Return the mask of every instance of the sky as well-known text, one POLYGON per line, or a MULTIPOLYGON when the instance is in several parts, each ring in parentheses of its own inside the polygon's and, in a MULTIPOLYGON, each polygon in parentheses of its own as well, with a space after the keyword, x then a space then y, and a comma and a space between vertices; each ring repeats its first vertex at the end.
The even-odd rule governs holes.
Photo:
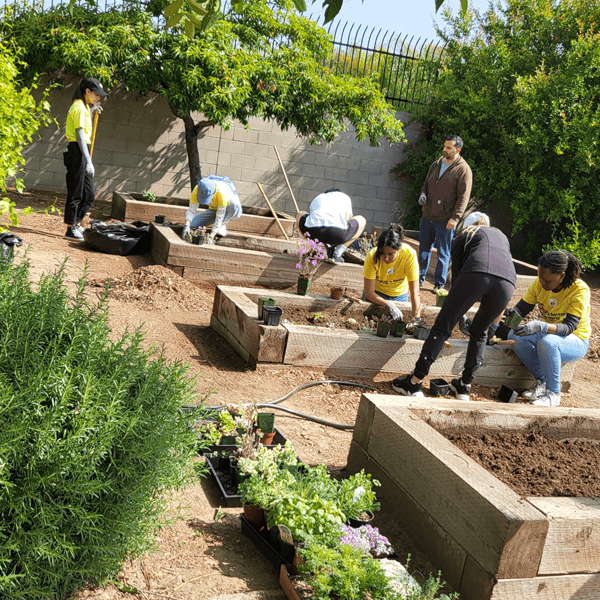
MULTIPOLYGON (((361 24, 368 28, 374 27, 399 34, 412 35, 430 40, 438 40, 433 22, 435 13, 435 0, 363 0, 343 0, 343 5, 334 22, 340 20, 340 26, 346 22, 357 25, 361 24)), ((441 16, 443 10, 447 5, 455 13, 460 10, 460 0, 445 0, 435 20, 441 25, 443 22, 441 16)), ((313 18, 325 12, 320 8, 323 0, 316 0, 314 4, 307 0, 308 9, 306 15, 312 13, 313 18)), ((489 5, 489 0, 470 0, 470 4, 477 10, 481 12, 486 11, 489 5)))

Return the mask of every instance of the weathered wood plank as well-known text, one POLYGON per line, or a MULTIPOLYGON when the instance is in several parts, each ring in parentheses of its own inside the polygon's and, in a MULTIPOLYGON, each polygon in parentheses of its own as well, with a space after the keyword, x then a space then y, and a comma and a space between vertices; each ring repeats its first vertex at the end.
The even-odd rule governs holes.
MULTIPOLYGON (((530 579, 500 580, 496 583, 490 600, 598 600, 600 596, 600 573, 588 575, 584 574, 578 575, 571 575, 539 577, 530 579)), ((465 598, 465 600, 480 600, 475 598, 465 598)))
MULTIPOLYGON (((394 375, 412 372, 422 349, 423 342, 410 336, 399 338, 381 338, 370 332, 343 330, 332 331, 324 328, 286 324, 289 333, 284 362, 301 366, 309 366, 324 369, 354 369, 360 378, 366 372, 388 373, 394 375)), ((533 377, 514 353, 506 353, 503 346, 491 346, 486 349, 484 366, 477 372, 475 382, 484 385, 497 386, 510 381, 510 386, 519 390, 525 389, 533 383, 533 377)), ((464 340, 449 340, 451 348, 444 348, 431 368, 430 377, 452 378, 460 374, 463 368, 468 342, 464 340)))
MULTIPOLYGON (((442 579, 454 589, 458 589, 464 569, 464 564, 467 557, 466 552, 441 528, 437 522, 410 497, 403 488, 398 486, 388 471, 387 461, 380 464, 366 453, 360 445, 352 441, 346 468, 353 474, 363 469, 382 484, 377 489, 377 497, 385 514, 395 519, 404 534, 415 543, 418 548, 426 551, 427 558, 442 572, 442 579)), ((354 433, 355 437, 358 430, 358 421, 354 433)))
MULTIPOLYGON (((153 221, 156 214, 164 214, 167 221, 183 224, 185 220, 185 214, 188 206, 180 206, 172 204, 154 203, 134 199, 130 194, 122 192, 113 192, 113 197, 111 217, 123 221, 142 220, 148 222, 153 221)), ((238 232, 278 238, 283 236, 273 216, 265 216, 244 213, 239 219, 230 221, 227 225, 228 230, 232 232, 238 232)), ((281 222, 288 236, 292 236, 295 229, 295 221, 280 217, 281 222)))
POLYGON ((553 497, 551 498, 528 498, 529 502, 545 514, 550 521, 548 535, 539 570, 539 575, 550 575, 574 573, 600 573, 600 498, 583 498, 553 497))
POLYGON ((255 361, 282 363, 286 343, 287 331, 281 326, 267 326, 257 319, 257 305, 240 293, 234 294, 228 294, 217 288, 215 292, 215 299, 213 305, 213 313, 223 326, 227 328, 239 343, 255 361))
POLYGON ((484 571, 500 578, 534 577, 537 573, 548 528, 548 522, 544 515, 457 448, 443 436, 407 410, 391 405, 389 401, 372 395, 369 400, 363 395, 361 402, 373 401, 376 407, 366 453, 380 464, 386 464, 392 479, 454 539, 470 556, 474 557, 484 571))
POLYGON ((228 328, 219 321, 218 317, 211 313, 211 318, 210 322, 211 328, 221 335, 235 350, 242 359, 251 366, 255 367, 256 363, 255 359, 239 341, 229 330, 228 328))

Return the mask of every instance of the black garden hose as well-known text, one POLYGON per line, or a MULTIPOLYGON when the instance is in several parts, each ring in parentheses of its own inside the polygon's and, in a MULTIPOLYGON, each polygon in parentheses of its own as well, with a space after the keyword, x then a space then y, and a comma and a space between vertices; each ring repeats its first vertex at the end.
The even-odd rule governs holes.
MULTIPOLYGON (((344 430, 353 429, 355 424, 347 425, 329 422, 314 416, 298 412, 288 408, 277 406, 276 405, 286 400, 294 394, 304 389, 318 385, 330 383, 334 384, 365 388, 380 393, 380 391, 369 385, 353 382, 330 380, 324 380, 322 381, 308 382, 297 387, 293 390, 280 398, 270 402, 257 404, 257 408, 273 408, 313 422, 334 428, 344 430)), ((181 409, 188 410, 193 410, 200 407, 191 405, 184 405, 181 409)), ((225 404, 220 406, 210 406, 211 409, 217 410, 226 408, 225 404)))

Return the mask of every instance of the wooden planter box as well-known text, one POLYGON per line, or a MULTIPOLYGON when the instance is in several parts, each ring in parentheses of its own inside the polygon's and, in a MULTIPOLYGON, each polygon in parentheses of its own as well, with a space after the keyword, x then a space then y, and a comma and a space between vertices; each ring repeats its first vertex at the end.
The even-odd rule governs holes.
MULTIPOLYGON (((220 285, 216 288, 210 325, 225 338, 245 361, 254 366, 266 363, 275 363, 323 369, 327 374, 360 377, 390 379, 412 371, 419 356, 423 342, 410 336, 381 338, 371 332, 334 329, 283 323, 276 327, 268 327, 258 318, 257 299, 265 294, 265 290, 224 286, 220 285)), ((484 366, 477 372, 476 383, 498 387, 507 381, 514 390, 521 390, 531 386, 534 380, 527 369, 507 346, 487 346, 484 366)), ((293 293, 270 290, 269 294, 284 311, 282 321, 288 317, 291 307, 303 307, 316 312, 336 305, 349 317, 361 313, 368 305, 359 306, 348 300, 337 301, 321 295, 300 296, 293 293)), ((449 380, 461 373, 466 355, 467 340, 450 340, 450 348, 444 348, 432 367, 430 377, 438 377, 449 380)), ((566 389, 572 376, 575 363, 570 363, 562 369, 562 378, 566 389)), ((410 312, 410 303, 397 302, 402 311, 410 312)), ((429 313, 437 313, 440 308, 430 307, 429 313)))
MULTIPOLYGON (((150 202, 142 199, 142 194, 119 192, 113 192, 111 218, 121 221, 129 221, 140 220, 153 223, 155 215, 160 214, 165 215, 167 221, 183 225, 189 201, 185 199, 158 197, 156 202, 150 202)), ((285 239, 277 223, 268 210, 251 207, 243 207, 244 213, 240 218, 229 222, 227 226, 228 231, 285 239)), ((288 237, 292 238, 295 228, 295 220, 289 215, 277 212, 278 216, 288 237)))
MULTIPOLYGON (((267 287, 288 287, 297 283, 298 272, 295 266, 298 259, 288 252, 296 246, 295 242, 288 242, 284 240, 250 235, 228 236, 212 246, 188 244, 180 239, 180 228, 153 226, 152 251, 152 258, 154 262, 170 268, 186 279, 208 281, 238 285, 261 285, 267 287), (234 240, 241 238, 254 250, 228 246, 236 245, 234 240)), ((331 286, 346 286, 356 290, 363 289, 363 266, 352 264, 335 265, 323 262, 319 266, 312 280, 316 284, 331 286)), ((238 223, 241 219, 230 223, 238 223)))
POLYGON ((348 469, 352 474, 364 468, 383 484, 377 494, 385 510, 391 512, 402 529, 442 572, 442 578, 460 593, 461 600, 588 600, 600 598, 600 498, 522 498, 461 451, 437 431, 464 432, 475 434, 498 431, 527 431, 530 426, 543 428, 546 434, 559 438, 574 437, 600 438, 599 411, 485 403, 470 404, 458 401, 364 394, 361 399, 348 460, 348 469))

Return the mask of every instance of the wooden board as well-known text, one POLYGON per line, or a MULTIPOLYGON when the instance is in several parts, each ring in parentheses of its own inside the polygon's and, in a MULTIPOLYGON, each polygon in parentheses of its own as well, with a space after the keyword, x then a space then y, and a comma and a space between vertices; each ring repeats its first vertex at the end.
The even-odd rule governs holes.
MULTIPOLYGON (((184 224, 187 206, 179 206, 175 204, 164 204, 156 202, 152 203, 144 200, 135 200, 130 194, 122 192, 113 192, 111 218, 123 221, 141 220, 147 222, 153 222, 156 214, 164 214, 168 222, 184 224)), ((233 232, 238 232, 284 239, 284 237, 275 220, 272 216, 264 216, 252 214, 243 214, 240 218, 227 222, 227 230, 233 232)), ((289 238, 294 235, 296 221, 280 216, 280 220, 289 238)))
POLYGON ((248 299, 244 294, 226 294, 217 288, 215 292, 215 301, 213 309, 213 315, 231 335, 236 341, 236 351, 240 345, 250 358, 256 361, 282 363, 287 335, 286 330, 280 326, 266 326, 257 318, 257 304, 248 299))
POLYGON ((500 430, 516 430, 533 425, 545 430, 577 432, 580 425, 596 439, 600 438, 600 419, 597 411, 557 407, 550 415, 544 407, 477 402, 477 411, 456 401, 364 394, 361 399, 347 469, 352 473, 364 468, 382 483, 378 496, 411 538, 443 572, 442 576, 460 594, 461 600, 523 600, 531 598, 547 600, 600 599, 600 554, 596 532, 600 500, 576 498, 520 498, 492 475, 480 467, 428 425, 426 419, 447 430, 456 430, 458 425, 470 433, 488 429, 495 423, 500 430))
POLYGON ((600 573, 600 498, 578 498, 554 497, 552 498, 528 498, 528 501, 546 515, 550 522, 547 541, 542 558, 539 571, 539 575, 551 575, 573 573, 600 573))
POLYGON ((407 410, 377 402, 366 452, 372 460, 384 466, 392 477, 470 556, 474 557, 484 571, 499 578, 519 578, 536 576, 549 524, 544 515, 520 497, 441 435, 407 410))

